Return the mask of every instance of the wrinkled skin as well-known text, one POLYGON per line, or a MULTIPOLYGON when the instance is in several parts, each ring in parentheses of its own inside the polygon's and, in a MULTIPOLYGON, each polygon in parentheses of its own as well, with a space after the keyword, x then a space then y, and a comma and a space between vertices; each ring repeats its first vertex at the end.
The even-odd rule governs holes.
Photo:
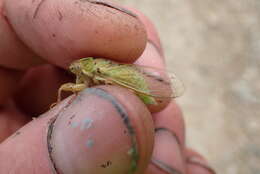
POLYGON ((155 108, 147 108, 135 95, 122 88, 110 86, 100 86, 70 97, 63 101, 50 111, 46 112, 56 98, 57 90, 60 85, 71 80, 71 75, 64 71, 72 61, 86 56, 103 57, 121 62, 133 63, 164 68, 164 58, 159 39, 153 26, 147 18, 137 11, 129 12, 125 7, 121 7, 108 1, 82 0, 78 1, 64 0, 49 1, 45 0, 0 0, 0 84, 0 102, 1 106, 0 117, 0 173, 13 173, 42 174, 53 173, 53 169, 60 173, 108 173, 119 174, 133 169, 138 173, 156 174, 167 173, 202 174, 214 173, 201 156, 187 148, 185 142, 184 123, 180 109, 173 100, 169 105, 165 104, 155 108), (129 153, 131 148, 136 148, 139 156, 139 160, 129 153), (153 114, 149 111, 159 111, 153 114))

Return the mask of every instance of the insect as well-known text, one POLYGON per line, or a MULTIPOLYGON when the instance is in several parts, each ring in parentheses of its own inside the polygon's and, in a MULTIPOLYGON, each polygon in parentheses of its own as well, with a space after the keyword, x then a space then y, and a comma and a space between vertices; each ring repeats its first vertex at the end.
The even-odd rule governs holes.
POLYGON ((159 98, 174 98, 182 95, 184 87, 180 80, 179 80, 172 74, 170 75, 163 71, 155 68, 148 67, 129 64, 118 63, 113 61, 100 58, 95 58, 90 57, 86 58, 83 58, 75 61, 70 65, 69 69, 72 73, 76 75, 76 82, 63 84, 59 89, 58 94, 58 103, 61 99, 61 91, 70 91, 74 93, 79 92, 88 87, 105 84, 110 85, 117 85, 131 90, 146 104, 157 104, 156 99, 159 98))

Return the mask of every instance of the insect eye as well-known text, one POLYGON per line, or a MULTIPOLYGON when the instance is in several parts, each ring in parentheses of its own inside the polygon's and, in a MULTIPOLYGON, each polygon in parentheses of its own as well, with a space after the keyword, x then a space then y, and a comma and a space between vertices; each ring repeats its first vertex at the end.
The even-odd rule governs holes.
POLYGON ((74 69, 73 65, 72 67, 71 65, 69 68, 70 71, 73 71, 74 69))
POLYGON ((77 69, 78 68, 74 66, 70 66, 69 69, 71 72, 75 73, 77 69))

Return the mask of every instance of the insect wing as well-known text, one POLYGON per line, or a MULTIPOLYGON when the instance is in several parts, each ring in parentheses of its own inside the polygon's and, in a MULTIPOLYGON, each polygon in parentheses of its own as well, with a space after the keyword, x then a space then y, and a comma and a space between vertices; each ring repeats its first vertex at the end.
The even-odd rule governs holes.
POLYGON ((184 93, 185 89, 184 85, 180 79, 173 73, 166 70, 163 70, 158 68, 145 66, 137 65, 132 65, 135 66, 138 71, 142 73, 143 76, 149 85, 150 92, 151 96, 159 97, 164 98, 164 97, 169 98, 175 98, 180 96, 184 93))
POLYGON ((130 66, 137 71, 140 75, 145 81, 149 89, 148 91, 139 87, 135 84, 130 81, 129 78, 124 79, 124 78, 107 77, 107 79, 116 84, 130 89, 138 93, 147 95, 152 97, 161 98, 174 98, 178 97, 182 95, 184 91, 184 86, 182 82, 176 77, 174 73, 170 73, 167 71, 151 67, 136 65, 128 65, 130 66))

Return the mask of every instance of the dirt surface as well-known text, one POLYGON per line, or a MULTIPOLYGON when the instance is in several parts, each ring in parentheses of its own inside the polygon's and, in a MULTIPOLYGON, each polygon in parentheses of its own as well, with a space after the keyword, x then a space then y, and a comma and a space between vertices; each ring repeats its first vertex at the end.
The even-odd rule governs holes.
POLYGON ((260 0, 220 0, 216 1, 208 0, 181 0, 116 0, 117 2, 137 8, 150 17, 157 27, 162 40, 166 55, 169 69, 174 71, 177 75, 181 77, 187 89, 185 95, 177 100, 182 107, 187 125, 187 144, 207 157, 218 173, 225 174, 256 174, 260 173, 260 56, 260 0))

